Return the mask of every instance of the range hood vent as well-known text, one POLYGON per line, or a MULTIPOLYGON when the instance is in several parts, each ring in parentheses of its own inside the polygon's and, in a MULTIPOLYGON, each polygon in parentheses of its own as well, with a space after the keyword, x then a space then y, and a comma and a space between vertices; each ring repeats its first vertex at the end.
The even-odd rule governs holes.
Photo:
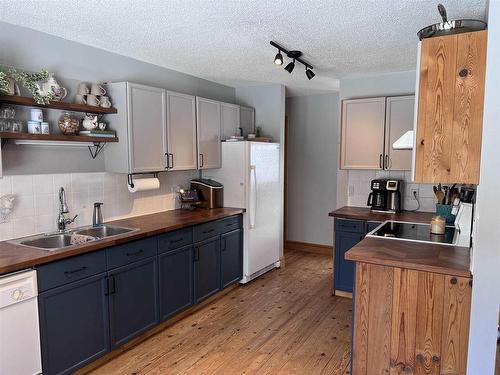
POLYGON ((393 143, 393 149, 398 150, 412 150, 414 145, 414 130, 410 130, 406 132, 406 133, 393 143))

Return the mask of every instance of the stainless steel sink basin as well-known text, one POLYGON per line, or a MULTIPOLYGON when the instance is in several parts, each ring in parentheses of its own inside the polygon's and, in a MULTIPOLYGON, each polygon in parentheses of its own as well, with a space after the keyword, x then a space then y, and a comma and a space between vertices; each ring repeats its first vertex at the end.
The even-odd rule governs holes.
POLYGON ((134 231, 137 229, 114 226, 109 226, 105 225, 98 227, 91 227, 82 229, 78 229, 74 230, 74 233, 82 235, 90 236, 94 237, 103 238, 114 236, 134 231))
POLYGON ((70 233, 63 233, 65 234, 44 235, 33 237, 23 240, 16 242, 22 245, 43 249, 51 251, 79 244, 96 240, 96 237, 86 236, 79 236, 77 237, 70 233))
POLYGON ((128 233, 139 229, 104 225, 99 227, 88 227, 76 228, 70 231, 62 233, 51 233, 22 238, 9 241, 9 242, 48 251, 52 251, 70 247, 73 246, 92 241, 97 241, 101 239, 128 233))

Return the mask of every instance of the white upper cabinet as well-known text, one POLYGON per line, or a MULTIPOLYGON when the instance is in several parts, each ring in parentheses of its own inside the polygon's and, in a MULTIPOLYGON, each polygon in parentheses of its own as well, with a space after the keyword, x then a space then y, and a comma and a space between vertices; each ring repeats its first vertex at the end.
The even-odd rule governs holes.
POLYGON ((255 112, 254 108, 240 106, 240 127, 242 128, 243 134, 246 137, 248 134, 255 133, 255 112))
POLYGON ((221 136, 224 140, 229 138, 234 135, 239 135, 238 127, 240 129, 240 106, 232 104, 226 103, 221 103, 221 136))
POLYGON ((342 107, 341 146, 341 165, 343 169, 383 169, 383 162, 385 115, 385 97, 380 98, 354 99, 343 100, 342 107))
POLYGON ((413 94, 409 96, 387 97, 386 108, 386 138, 384 167, 388 170, 400 171, 407 170, 411 170, 412 160, 412 150, 397 150, 393 149, 393 143, 408 131, 413 129, 414 125, 414 114, 415 98, 413 94))
POLYGON ((120 141, 115 144, 109 144, 105 151, 105 162, 107 171, 122 173, 130 173, 153 172, 165 170, 167 146, 166 141, 166 90, 127 82, 107 84, 108 94, 112 97, 114 105, 118 109, 118 114, 107 116, 110 128, 116 130, 120 141))
POLYGON ((197 169, 196 116, 196 98, 193 96, 167 91, 167 133, 168 157, 167 164, 168 170, 190 170, 197 169))
POLYGON ((221 104, 220 102, 199 97, 197 97, 196 101, 198 145, 198 168, 202 169, 221 168, 221 104))
POLYGON ((414 113, 414 96, 383 97, 342 100, 341 141, 341 169, 378 170, 411 170, 411 151, 405 150, 394 150, 392 144, 407 131, 413 129, 414 113))

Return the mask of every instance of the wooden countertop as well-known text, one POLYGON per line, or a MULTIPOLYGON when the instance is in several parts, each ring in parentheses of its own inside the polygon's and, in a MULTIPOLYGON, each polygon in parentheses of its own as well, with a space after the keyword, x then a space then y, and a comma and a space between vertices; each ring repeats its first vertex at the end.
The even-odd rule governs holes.
POLYGON ((422 223, 429 223, 431 219, 435 214, 426 212, 412 212, 404 211, 400 213, 393 214, 372 212, 369 208, 359 207, 348 207, 346 206, 329 213, 330 217, 353 219, 382 222, 388 220, 422 223))
POLYGON ((183 210, 175 210, 140 216, 109 222, 105 224, 134 228, 138 228, 138 230, 117 236, 88 243, 65 249, 53 251, 46 251, 10 243, 5 241, 0 243, 0 274, 12 272, 42 264, 105 248, 138 239, 171 231, 177 229, 194 225, 242 213, 246 210, 237 208, 219 208, 210 210, 204 209, 198 209, 193 211, 183 210))
POLYGON ((469 248, 463 247, 442 245, 427 243, 421 243, 399 240, 367 237, 345 253, 345 259, 353 261, 404 268, 456 276, 471 277, 470 266, 470 252, 469 248))

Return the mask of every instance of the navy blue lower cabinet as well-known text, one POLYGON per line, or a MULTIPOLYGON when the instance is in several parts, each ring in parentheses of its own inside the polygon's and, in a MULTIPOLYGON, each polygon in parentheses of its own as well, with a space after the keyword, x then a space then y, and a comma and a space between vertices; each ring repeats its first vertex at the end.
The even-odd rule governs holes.
POLYGON ((335 232, 335 253, 334 276, 334 289, 349 292, 353 292, 355 263, 344 258, 346 252, 363 239, 364 234, 354 232, 340 231, 335 232))
POLYGON ((194 293, 193 280, 193 251, 192 244, 179 249, 169 251, 159 255, 159 287, 160 309, 160 320, 165 320, 177 313, 189 307, 193 304, 194 293))
POLYGON ((222 289, 241 280, 243 268, 243 243, 242 230, 240 229, 221 235, 221 277, 222 289))
POLYGON ((193 259, 194 267, 194 286, 195 302, 197 303, 219 291, 221 286, 220 257, 220 237, 214 237, 214 238, 198 243, 194 245, 194 255, 193 259))
POLYGON ((42 293, 38 297, 40 324, 42 359, 43 374, 47 375, 58 374, 69 374, 98 358, 109 351, 110 347, 109 337, 108 304, 106 276, 102 273, 52 289, 42 293))
POLYGON ((111 348, 113 349, 123 344, 132 338, 142 333, 155 326, 159 321, 158 287, 157 266, 157 257, 155 256, 120 267, 108 272, 109 286, 109 307, 111 348))

